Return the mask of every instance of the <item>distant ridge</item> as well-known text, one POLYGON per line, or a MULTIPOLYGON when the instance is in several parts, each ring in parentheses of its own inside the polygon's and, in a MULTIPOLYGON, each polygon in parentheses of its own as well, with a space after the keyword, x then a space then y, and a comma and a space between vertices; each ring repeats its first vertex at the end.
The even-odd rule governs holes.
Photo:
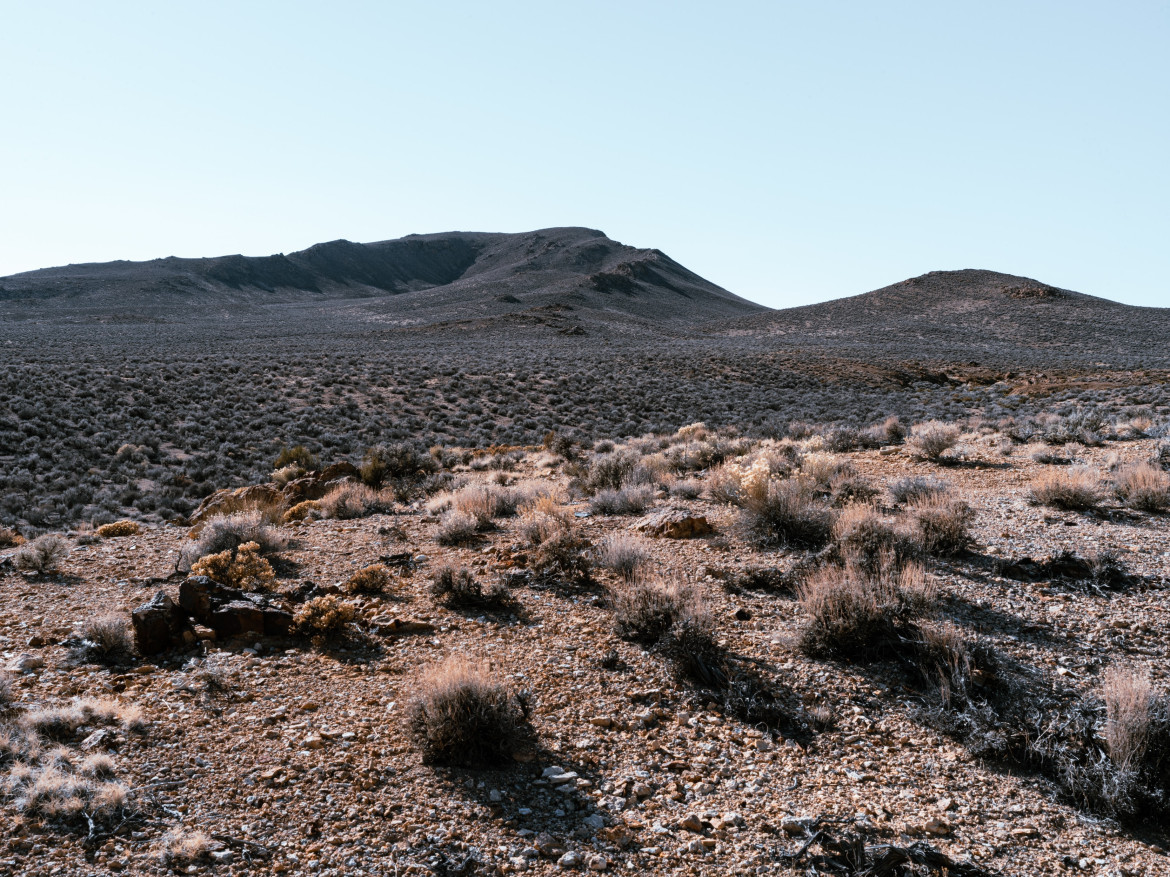
POLYGON ((341 240, 318 244, 298 252, 261 257, 167 258, 143 262, 119 261, 52 268, 0 278, 0 301, 68 309, 164 310, 226 304, 263 305, 291 302, 378 299, 380 314, 400 313, 427 323, 492 318, 527 308, 557 306, 634 315, 648 319, 685 322, 724 319, 766 310, 698 276, 656 249, 637 249, 611 240, 600 231, 583 228, 553 228, 518 234, 459 232, 409 236, 394 240, 364 244, 341 240))
POLYGON ((1009 363, 1041 353, 1048 362, 1099 360, 1110 363, 1147 360, 1165 363, 1168 358, 1166 338, 1170 337, 1170 309, 1133 306, 1057 287, 1033 279, 986 270, 968 269, 951 271, 935 271, 859 295, 816 304, 779 310, 731 321, 723 330, 726 334, 767 338, 784 346, 825 347, 852 355, 879 355, 889 359, 968 360, 1009 363))

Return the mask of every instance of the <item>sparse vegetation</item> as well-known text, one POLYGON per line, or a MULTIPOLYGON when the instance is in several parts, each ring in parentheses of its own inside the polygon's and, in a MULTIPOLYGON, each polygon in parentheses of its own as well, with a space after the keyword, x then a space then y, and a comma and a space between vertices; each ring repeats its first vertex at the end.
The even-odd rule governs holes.
POLYGON ((361 594, 374 595, 381 594, 388 590, 392 581, 391 573, 384 564, 376 563, 365 567, 353 574, 343 585, 343 590, 350 594, 361 594))
POLYGON ((509 761, 528 735, 527 710, 523 700, 506 685, 496 680, 484 667, 460 658, 452 658, 425 671, 420 681, 418 693, 408 706, 407 723, 411 735, 427 761, 438 764, 476 767, 498 765, 509 761))
POLYGON ((322 646, 341 641, 348 638, 352 633, 352 626, 358 616, 356 608, 352 603, 342 601, 331 594, 312 598, 299 607, 294 615, 293 624, 297 633, 310 638, 314 645, 322 646))
POLYGON ((650 555, 643 541, 625 534, 616 534, 607 537, 601 544, 598 553, 598 562, 601 567, 611 570, 626 580, 633 579, 636 575, 648 562, 650 555))
POLYGON ((1113 485, 1116 496, 1128 507, 1138 510, 1153 513, 1161 513, 1170 509, 1170 473, 1149 464, 1140 464, 1121 468, 1113 477, 1113 485))
POLYGON ((970 528, 976 518, 974 512, 965 501, 943 495, 936 495, 915 501, 910 507, 908 512, 918 531, 923 549, 928 554, 939 556, 955 556, 968 550, 972 543, 970 528))
POLYGON ((933 420, 923 423, 915 424, 911 429, 907 442, 913 453, 925 460, 938 462, 944 453, 957 445, 961 430, 955 425, 933 420))
POLYGON ((110 613, 92 619, 83 624, 78 632, 80 640, 72 650, 75 658, 81 661, 111 665, 115 665, 127 662, 134 654, 133 636, 126 616, 110 613))
POLYGON ((103 538, 113 538, 133 536, 139 534, 141 528, 138 522, 126 519, 102 525, 97 528, 97 535, 103 538))
POLYGON ((472 574, 469 569, 444 566, 436 571, 432 578, 430 593, 433 599, 451 608, 498 611, 516 608, 516 602, 507 586, 498 582, 485 588, 472 574))
POLYGON ((56 571, 59 564, 69 553, 68 543, 62 537, 52 534, 47 534, 20 545, 15 554, 15 564, 18 569, 43 575, 56 571))
POLYGON ((194 542, 184 546, 180 554, 179 569, 190 569, 195 562, 210 555, 228 552, 234 557, 236 550, 246 543, 254 543, 261 554, 273 554, 285 549, 288 543, 284 535, 264 519, 258 511, 251 511, 213 517, 205 523, 198 532, 194 542))
POLYGON ((1046 471, 1033 480, 1029 498, 1035 503, 1069 511, 1088 511, 1096 508, 1102 501, 1101 481, 1097 472, 1085 467, 1071 467, 1071 468, 1046 471))
POLYGON ((758 488, 751 489, 742 501, 746 522, 756 542, 764 546, 784 545, 801 548, 819 548, 831 539, 834 514, 826 502, 817 495, 813 487, 806 480, 795 478, 787 481, 768 480, 758 488))
POLYGON ((235 551, 229 550, 202 557, 191 566, 192 575, 206 576, 220 583, 245 590, 262 591, 270 589, 275 581, 275 574, 270 563, 260 553, 260 547, 255 541, 241 544, 235 551))

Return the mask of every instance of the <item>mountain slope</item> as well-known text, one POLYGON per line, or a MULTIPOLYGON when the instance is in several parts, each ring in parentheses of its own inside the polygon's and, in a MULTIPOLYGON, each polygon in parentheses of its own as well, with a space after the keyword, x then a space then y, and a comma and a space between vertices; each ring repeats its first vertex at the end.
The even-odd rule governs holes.
POLYGON ((0 301, 31 306, 51 304, 54 309, 163 310, 228 304, 258 306, 294 302, 335 302, 365 299, 371 313, 401 316, 413 322, 443 322, 497 317, 528 308, 560 305, 668 321, 701 321, 745 315, 765 310, 701 278, 657 250, 630 248, 606 237, 602 232, 583 228, 556 228, 518 234, 451 232, 362 244, 342 240, 319 244, 299 252, 262 257, 229 256, 199 259, 166 258, 145 262, 112 262, 53 268, 0 278, 0 301))
POLYGON ((1048 285, 1032 279, 990 271, 969 269, 956 271, 935 271, 860 295, 807 306, 785 309, 733 321, 723 328, 724 334, 765 338, 782 345, 819 346, 854 355, 878 355, 901 359, 971 360, 1001 364, 1042 358, 1052 363, 1102 361, 1112 364, 1157 364, 1170 358, 1165 338, 1170 337, 1170 309, 1132 306, 1048 285))

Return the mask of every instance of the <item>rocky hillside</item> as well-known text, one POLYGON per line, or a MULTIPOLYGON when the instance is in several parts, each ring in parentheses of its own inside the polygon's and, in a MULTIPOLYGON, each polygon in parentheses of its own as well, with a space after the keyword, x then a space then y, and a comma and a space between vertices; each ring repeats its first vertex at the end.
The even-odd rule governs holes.
POLYGON ((55 268, 0 278, 1 309, 14 318, 24 310, 78 311, 91 314, 132 310, 141 314, 214 311, 225 305, 251 307, 292 303, 327 305, 359 299, 376 318, 400 318, 412 324, 503 318, 537 308, 566 307, 602 315, 635 315, 654 320, 686 322, 737 317, 765 310, 699 277, 657 249, 637 249, 611 240, 599 231, 581 228, 557 228, 517 234, 451 232, 364 244, 341 240, 319 244, 299 252, 261 257, 230 256, 194 259, 172 257, 145 262, 122 261, 55 268))

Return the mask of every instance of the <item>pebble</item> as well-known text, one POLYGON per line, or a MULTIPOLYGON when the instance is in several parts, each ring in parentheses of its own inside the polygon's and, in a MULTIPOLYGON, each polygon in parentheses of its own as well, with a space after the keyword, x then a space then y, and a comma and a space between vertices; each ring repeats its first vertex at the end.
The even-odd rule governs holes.
POLYGON ((581 855, 573 851, 569 851, 560 857, 557 862, 558 866, 564 870, 579 868, 583 861, 581 855))

